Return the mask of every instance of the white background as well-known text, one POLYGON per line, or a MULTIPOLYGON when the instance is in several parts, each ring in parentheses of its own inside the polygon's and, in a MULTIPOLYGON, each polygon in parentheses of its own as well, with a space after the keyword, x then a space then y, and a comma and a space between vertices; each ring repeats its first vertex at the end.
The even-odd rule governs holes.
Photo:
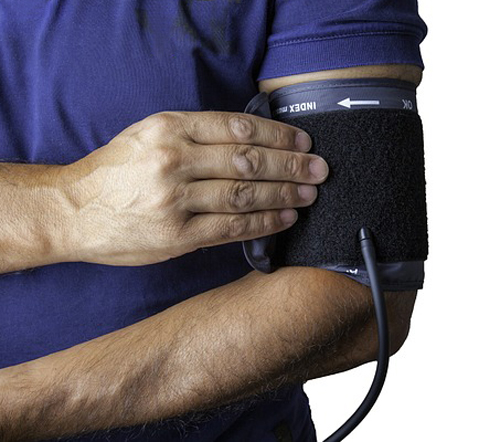
MULTIPOLYGON (((500 441, 500 430, 497 420, 500 414, 500 344, 499 321, 500 293, 498 281, 500 277, 500 111, 500 25, 498 9, 494 1, 419 0, 419 12, 430 30, 421 47, 425 65, 424 77, 417 94, 419 110, 424 126, 430 250, 424 287, 418 294, 409 337, 401 350, 391 360, 385 387, 372 411, 346 441, 420 442, 425 441, 500 441)), ((364 397, 372 381, 375 366, 373 362, 348 372, 310 381, 305 384, 320 442, 330 435, 350 416, 364 397)))

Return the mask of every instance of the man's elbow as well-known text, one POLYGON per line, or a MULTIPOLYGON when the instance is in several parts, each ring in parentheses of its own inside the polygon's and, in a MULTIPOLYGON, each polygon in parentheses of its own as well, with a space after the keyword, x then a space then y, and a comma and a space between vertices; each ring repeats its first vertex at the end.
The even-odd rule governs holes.
MULTIPOLYGON (((371 331, 377 331, 375 314, 372 293, 370 287, 363 285, 344 275, 328 270, 311 267, 300 267, 303 276, 309 286, 314 285, 321 288, 325 298, 333 296, 337 299, 344 297, 346 301, 349 299, 351 304, 358 305, 360 309, 366 309, 365 322, 371 325, 371 331)), ((391 337, 391 353, 394 354, 402 347, 409 333, 411 318, 416 300, 417 290, 410 290, 408 291, 384 291, 384 297, 386 306, 389 330, 391 337)))
MULTIPOLYGON (((341 323, 349 324, 345 330, 340 333, 347 338, 337 343, 336 351, 329 354, 343 354, 348 358, 351 366, 343 369, 352 368, 377 359, 378 349, 378 331, 371 289, 341 274, 327 270, 310 267, 295 267, 296 271, 300 269, 303 283, 311 288, 314 295, 320 297, 325 306, 329 304, 337 304, 338 311, 337 315, 343 314, 350 317, 339 318, 341 323)), ((401 349, 409 334, 411 318, 416 298, 416 290, 411 291, 388 291, 384 292, 387 313, 390 343, 389 348, 391 357, 401 349)), ((333 366, 330 375, 337 371, 333 366)))
MULTIPOLYGON (((277 278, 282 288, 280 292, 291 298, 289 304, 308 310, 294 326, 298 333, 306 333, 308 337, 301 336, 308 346, 307 355, 303 362, 307 367, 304 371, 303 378, 309 380, 348 370, 377 359, 378 347, 378 333, 371 289, 339 273, 314 267, 298 266, 291 267, 285 266, 270 275, 263 276, 258 272, 251 272, 253 276, 266 279, 277 278)), ((409 333, 410 320, 416 295, 414 292, 384 292, 385 296, 390 338, 390 354, 394 355, 403 345, 409 333)))

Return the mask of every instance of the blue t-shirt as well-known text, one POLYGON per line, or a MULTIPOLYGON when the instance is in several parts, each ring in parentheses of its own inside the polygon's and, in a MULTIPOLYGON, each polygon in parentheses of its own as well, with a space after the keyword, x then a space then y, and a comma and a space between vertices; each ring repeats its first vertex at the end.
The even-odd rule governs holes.
MULTIPOLYGON (((216 110, 243 112, 246 104, 258 91, 257 81, 266 78, 360 65, 402 63, 423 66, 418 46, 427 30, 417 13, 416 0, 313 0, 90 0, 84 1, 43 0, 1 0, 0 5, 0 161, 57 164, 69 164, 107 143, 125 128, 151 114, 162 111, 193 111, 216 110)), ((0 276, 0 367, 14 365, 58 351, 124 327, 155 314, 187 298, 236 280, 252 270, 245 259, 240 242, 204 249, 162 263, 139 267, 119 267, 82 263, 61 263, 0 276)), ((167 424, 99 433, 79 440, 106 441, 142 440, 153 441, 282 441, 308 442, 316 440, 307 399, 301 386, 282 389, 266 399, 230 410, 187 429, 167 424)))

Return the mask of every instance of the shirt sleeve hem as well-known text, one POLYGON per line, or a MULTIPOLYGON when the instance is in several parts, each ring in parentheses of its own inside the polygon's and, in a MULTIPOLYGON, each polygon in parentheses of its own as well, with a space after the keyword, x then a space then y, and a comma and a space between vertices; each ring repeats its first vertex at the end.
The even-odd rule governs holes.
POLYGON ((407 33, 380 32, 357 34, 345 34, 326 37, 291 40, 268 46, 257 80, 260 81, 265 79, 331 69, 338 69, 356 66, 383 64, 412 64, 424 68, 419 46, 421 38, 413 34, 407 33))

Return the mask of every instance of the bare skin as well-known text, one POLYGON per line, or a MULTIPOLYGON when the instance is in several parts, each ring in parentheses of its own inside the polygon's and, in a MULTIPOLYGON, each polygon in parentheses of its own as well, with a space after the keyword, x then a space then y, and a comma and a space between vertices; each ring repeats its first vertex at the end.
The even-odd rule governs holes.
MULTIPOLYGON (((0 370, 0 441, 37 440, 176 417, 192 411, 213 409, 288 384, 293 384, 349 369, 375 359, 377 342, 370 289, 336 273, 309 267, 284 267, 269 275, 253 272, 236 281, 200 294, 136 324, 34 361, 0 370)), ((82 259, 91 262, 142 264, 151 258, 139 246, 149 247, 156 260, 204 245, 228 242, 259 236, 286 228, 278 219, 276 207, 298 207, 297 183, 316 184, 306 173, 308 156, 292 150, 294 130, 278 132, 261 131, 261 125, 274 123, 248 116, 247 121, 259 121, 252 135, 234 142, 221 115, 212 114, 218 123, 208 128, 219 140, 202 143, 195 136, 203 133, 197 115, 191 120, 188 113, 175 113, 175 120, 155 118, 153 125, 178 125, 179 139, 146 134, 163 129, 138 126, 100 151, 69 166, 6 165, 0 169, 0 190, 10 198, 10 204, 1 203, 0 220, 8 225, 7 235, 1 233, 0 269, 4 272, 60 260, 82 259), (258 164, 275 178, 242 205, 227 203, 236 200, 226 179, 252 181, 256 189, 262 185, 252 172, 236 171, 239 145, 256 145, 245 150, 251 161, 256 151, 264 151, 258 164), (145 231, 133 231, 149 216, 158 224, 172 222, 172 233, 198 218, 191 226, 194 239, 181 235, 181 246, 173 246, 168 232, 161 239, 168 252, 161 251, 145 231), (203 165, 185 160, 185 155, 173 149, 174 154, 164 154, 184 138, 189 156, 199 154, 203 165), (96 216, 95 227, 80 234, 67 226, 68 218, 77 224, 96 216), (127 209, 127 221, 121 225, 115 211, 127 209), (208 174, 212 187, 204 188, 199 177, 208 174), (220 164, 199 153, 206 151, 219 156, 220 164), (169 210, 179 218, 170 222, 161 209, 169 210), (150 189, 157 193, 154 200, 142 201, 150 189), (119 184, 134 194, 134 199, 120 193, 119 184), (173 203, 168 191, 183 189, 173 203), (280 201, 280 188, 288 198, 285 206, 280 201), (248 213, 249 207, 259 207, 262 212, 248 213), (224 213, 213 213, 215 207, 229 210, 224 213), (166 180, 165 168, 176 178, 166 180), (24 210, 16 204, 17 198, 25 202, 24 210), (297 159, 284 166, 289 154, 297 159), (231 146, 212 149, 210 143, 231 146), (154 161, 140 151, 149 149, 154 161), (57 211, 61 204, 69 214, 57 211), (117 237, 124 245, 114 245, 117 237), (124 148, 123 158, 117 144, 124 148), (20 246, 23 253, 13 253, 20 246), (225 161, 224 153, 232 152, 225 161), (243 232, 242 225, 252 232, 243 232)), ((386 292, 392 355, 402 346, 408 333, 416 292, 386 292)), ((390 68, 383 76, 411 80, 406 67, 390 68)), ((335 70, 301 76, 301 82, 337 75, 335 70)), ((273 83, 260 83, 261 90, 280 87, 298 79, 285 78, 273 83)))

